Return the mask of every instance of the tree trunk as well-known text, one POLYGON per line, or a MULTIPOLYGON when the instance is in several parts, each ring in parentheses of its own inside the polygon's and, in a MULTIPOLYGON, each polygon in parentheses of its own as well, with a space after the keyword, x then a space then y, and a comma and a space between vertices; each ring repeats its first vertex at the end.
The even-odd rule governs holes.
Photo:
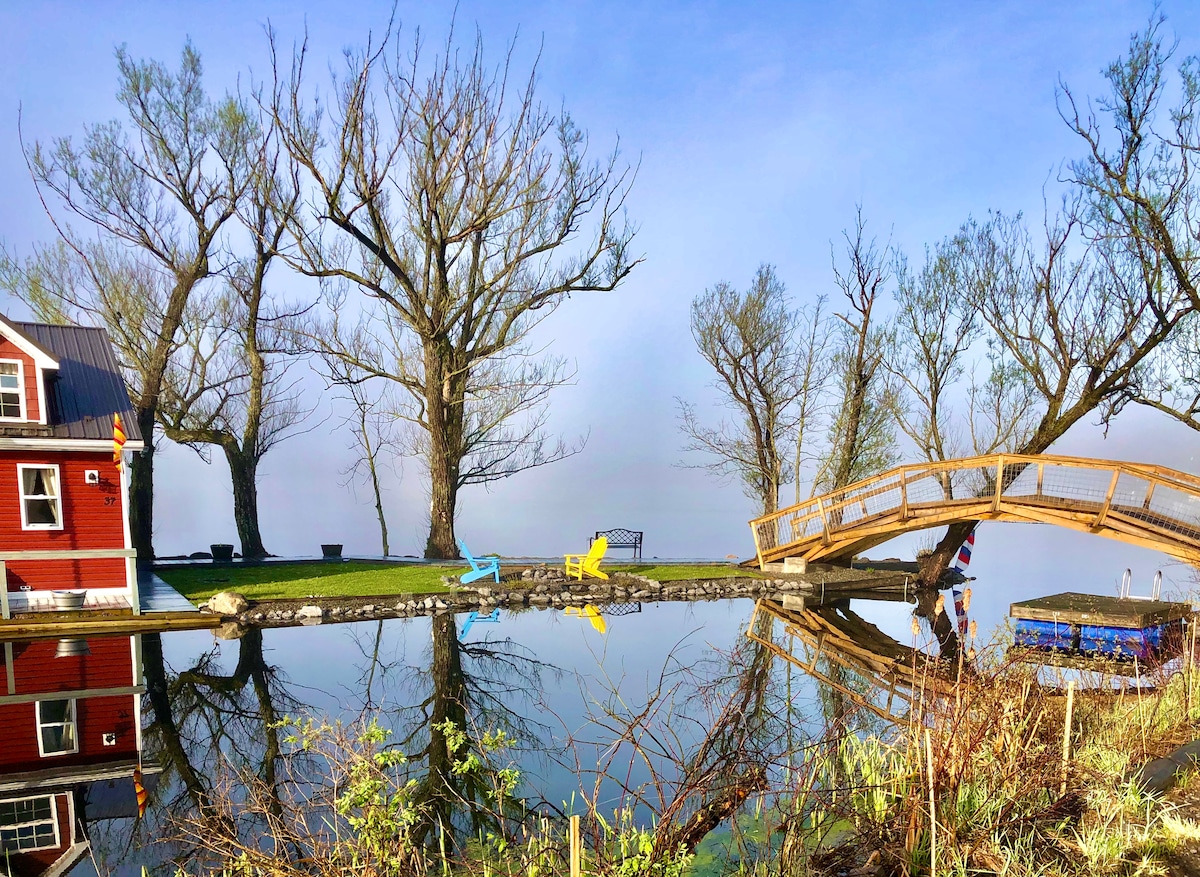
POLYGON ((929 556, 922 561, 920 572, 920 585, 927 587, 934 586, 976 524, 976 521, 964 521, 950 524, 946 533, 929 556))
POLYGON ((147 564, 154 559, 153 538, 153 470, 155 411, 153 407, 137 408, 137 420, 145 446, 144 452, 132 454, 129 492, 130 496, 129 520, 132 546, 137 552, 137 559, 140 564, 147 564))
POLYGON ((234 515, 242 551, 243 558, 255 559, 267 556, 261 537, 257 503, 257 472, 258 458, 252 454, 245 454, 231 444, 226 444, 224 448, 231 474, 234 506, 234 515))
POLYGON ((380 527, 383 557, 390 555, 387 525, 381 497, 381 490, 373 452, 369 452, 368 464, 374 493, 377 515, 380 527))
POLYGON ((205 783, 190 761, 188 751, 182 741, 179 728, 175 721, 170 695, 170 683, 167 677, 160 633, 142 634, 141 642, 146 691, 153 713, 153 719, 148 734, 150 740, 157 740, 162 747, 162 752, 148 751, 148 755, 156 761, 164 761, 174 768, 188 794, 197 806, 203 817, 211 813, 211 803, 205 783))
MULTIPOLYGON (((459 473, 461 462, 461 443, 463 408, 463 397, 455 394, 455 381, 450 375, 450 369, 435 341, 428 342, 425 353, 426 391, 426 415, 429 434, 430 512, 430 528, 425 554, 427 559, 459 559, 454 527, 459 473)), ((459 378, 457 382, 465 388, 465 378, 459 378)))
POLYGON ((367 416, 367 409, 359 402, 359 426, 362 438, 362 446, 364 450, 374 496, 377 515, 380 527, 383 557, 390 556, 387 526, 382 500, 381 488, 376 463, 377 446, 372 444, 371 439, 370 427, 367 416))
POLYGON ((453 472, 456 468, 446 456, 444 442, 431 438, 430 476, 431 485, 430 529, 424 556, 430 559, 458 559, 459 553, 455 539, 454 522, 457 489, 453 472))
POLYGON ((777 480, 770 485, 767 491, 762 494, 762 516, 773 514, 778 510, 778 493, 779 487, 777 480))
MULTIPOLYGON (((926 619, 939 643, 939 651, 942 659, 953 664, 957 659, 960 646, 956 622, 952 622, 945 607, 953 608, 953 600, 952 596, 945 600, 941 612, 936 611, 937 591, 926 587, 917 593, 917 615, 926 619)), ((944 565, 938 569, 945 569, 944 565)))
POLYGON ((444 727, 447 721, 459 729, 466 729, 465 688, 455 617, 452 613, 431 618, 431 630, 433 643, 431 673, 433 689, 430 698, 430 739, 427 754, 427 776, 415 794, 421 818, 414 833, 418 843, 444 847, 449 853, 457 849, 457 827, 462 823, 455 819, 469 800, 459 785, 471 782, 469 777, 457 778, 454 771, 455 758, 449 747, 444 727))

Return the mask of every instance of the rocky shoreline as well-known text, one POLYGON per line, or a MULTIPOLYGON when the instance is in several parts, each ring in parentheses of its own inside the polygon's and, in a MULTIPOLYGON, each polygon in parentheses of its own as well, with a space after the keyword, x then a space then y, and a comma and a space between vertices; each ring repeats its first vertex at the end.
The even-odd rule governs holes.
POLYGON ((479 586, 462 586, 457 579, 443 576, 443 582, 457 590, 447 593, 376 597, 309 598, 305 600, 265 601, 251 604, 238 594, 219 594, 200 609, 221 616, 224 626, 219 635, 239 636, 238 630, 251 627, 266 628, 438 615, 473 611, 553 609, 590 604, 649 602, 690 602, 742 598, 751 599, 784 593, 815 594, 829 586, 839 587, 889 584, 895 576, 855 570, 840 570, 815 577, 762 578, 740 577, 662 582, 631 573, 615 572, 609 580, 588 579, 582 582, 564 579, 561 569, 526 569, 519 577, 479 586))

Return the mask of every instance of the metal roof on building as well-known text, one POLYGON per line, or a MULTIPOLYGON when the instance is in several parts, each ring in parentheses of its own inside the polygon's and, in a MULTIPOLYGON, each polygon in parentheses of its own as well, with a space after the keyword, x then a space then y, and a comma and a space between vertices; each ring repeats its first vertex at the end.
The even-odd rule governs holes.
POLYGON ((55 437, 77 439, 111 439, 113 434, 113 413, 119 413, 128 441, 142 441, 142 436, 112 347, 105 329, 81 326, 15 322, 13 326, 32 341, 49 351, 59 360, 59 371, 46 373, 48 420, 55 437))

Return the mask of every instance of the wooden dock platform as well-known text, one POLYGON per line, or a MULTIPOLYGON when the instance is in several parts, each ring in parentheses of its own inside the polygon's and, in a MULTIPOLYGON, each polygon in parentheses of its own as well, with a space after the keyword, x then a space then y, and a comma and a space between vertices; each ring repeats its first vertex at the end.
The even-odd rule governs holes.
POLYGON ((175 630, 215 629, 222 624, 222 616, 197 612, 161 612, 144 615, 134 615, 129 612, 122 613, 97 611, 86 612, 32 613, 0 623, 0 640, 6 641, 74 636, 79 637, 157 632, 175 630))
POLYGON ((1144 629, 1191 616, 1193 611, 1190 603, 1171 602, 1132 598, 1122 599, 1112 596, 1066 592, 1011 604, 1010 617, 1020 620, 1041 621, 1117 628, 1144 629))

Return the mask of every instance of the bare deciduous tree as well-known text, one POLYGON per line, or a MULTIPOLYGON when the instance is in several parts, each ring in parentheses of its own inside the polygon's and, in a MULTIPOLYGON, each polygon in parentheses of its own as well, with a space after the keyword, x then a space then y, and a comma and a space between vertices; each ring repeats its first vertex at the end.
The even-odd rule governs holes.
POLYGON ((279 154, 268 135, 260 139, 250 184, 237 211, 248 233, 251 255, 229 269, 226 285, 203 318, 190 321, 183 334, 182 348, 169 367, 159 405, 159 420, 168 438, 201 451, 214 445, 223 451, 231 473, 234 517, 244 558, 265 557, 258 512, 258 469, 262 458, 312 412, 301 401, 295 383, 286 379, 289 364, 283 327, 297 316, 267 290, 268 273, 278 252, 285 225, 296 209, 300 194, 278 175, 279 154))
POLYGON ((1060 85, 1059 111, 1065 121, 1082 139, 1088 152, 1084 158, 1071 164, 1071 181, 1085 194, 1077 212, 1093 240, 1121 240, 1123 248, 1152 264, 1161 262, 1162 278, 1200 310, 1200 265, 1197 261, 1197 246, 1200 241, 1200 195, 1193 174, 1200 142, 1197 112, 1200 107, 1200 58, 1189 57, 1178 66, 1178 82, 1171 82, 1167 67, 1175 47, 1165 47, 1160 33, 1166 19, 1157 13, 1143 32, 1132 35, 1128 53, 1110 65, 1105 73, 1111 92, 1095 101, 1080 102, 1065 83, 1060 85), (1177 94, 1174 104, 1164 110, 1162 104, 1171 91, 1177 94), (1107 116, 1109 131, 1101 122, 1107 116))
MULTIPOLYGON (((972 362, 973 350, 988 328, 964 291, 959 246, 952 240, 941 243, 927 255, 919 271, 913 272, 902 255, 896 258, 897 277, 895 335, 885 363, 897 391, 893 399, 897 425, 925 460, 940 461, 975 453, 981 455, 1023 443, 1032 425, 1031 385, 998 348, 988 350, 986 378, 977 381, 977 363, 972 362)), ((947 498, 952 498, 953 482, 947 473, 942 482, 947 498)))
MULTIPOLYGON (((1005 450, 1023 454, 1043 453, 1073 425, 1094 414, 1104 422, 1118 410, 1151 354, 1174 333, 1193 308, 1186 293, 1164 281, 1162 262, 1148 261, 1137 246, 1119 238, 1081 242, 1074 204, 1069 203, 1065 218, 1049 217, 1044 224, 1045 244, 1037 245, 1020 216, 993 215, 985 222, 968 221, 954 239, 964 298, 989 327, 994 351, 1019 370, 1020 380, 1028 383, 1030 428, 1005 450)), ((973 525, 952 525, 923 567, 922 578, 935 581, 973 525)))
POLYGON ((838 489, 887 468, 895 460, 895 440, 892 414, 894 391, 888 384, 884 367, 885 352, 892 342, 894 328, 880 318, 877 308, 890 277, 888 269, 888 246, 881 251, 875 240, 866 238, 866 222, 859 207, 854 230, 845 232, 847 265, 843 272, 834 257, 835 278, 849 306, 846 313, 837 315, 843 325, 834 359, 834 376, 838 394, 821 481, 829 489, 838 489))
POLYGON ((53 263, 75 258, 74 276, 83 282, 75 288, 56 282, 48 291, 59 298, 53 310, 71 320, 105 326, 121 348, 131 380, 131 397, 146 447, 134 460, 131 472, 131 524, 133 543, 142 559, 152 557, 154 428, 163 385, 192 290, 219 270, 220 237, 247 185, 255 124, 242 105, 230 95, 214 102, 203 89, 200 57, 189 43, 185 45, 177 72, 155 61, 134 61, 123 48, 118 50, 119 100, 128 114, 129 130, 116 121, 88 126, 80 145, 65 137, 34 145, 26 151, 31 176, 65 247, 38 247, 28 261, 5 260, 18 270, 5 285, 33 297, 32 279, 49 276, 53 263), (62 213, 82 219, 86 233, 70 227, 62 213), (63 210, 51 207, 52 197, 63 210))
POLYGON ((822 299, 810 312, 792 307, 783 284, 770 265, 760 266, 749 289, 743 294, 725 281, 717 284, 692 301, 691 330, 700 354, 718 374, 715 384, 734 417, 714 427, 703 425, 693 405, 679 400, 681 428, 690 441, 684 450, 701 452, 711 458, 699 467, 740 480, 748 496, 760 503, 763 515, 777 510, 780 488, 791 477, 800 477, 787 463, 791 447, 797 447, 797 470, 803 435, 799 428, 812 420, 818 397, 829 374, 824 354, 822 299))
POLYGON ((396 417, 389 409, 386 399, 381 396, 371 396, 368 389, 368 380, 356 376, 357 370, 338 357, 328 357, 324 362, 327 382, 343 391, 352 408, 345 421, 350 429, 352 438, 351 449, 355 455, 352 464, 343 471, 347 486, 360 478, 370 484, 380 530, 382 552, 385 557, 390 554, 387 521, 383 504, 383 490, 379 471, 381 456, 393 454, 400 448, 394 429, 396 417))
MULTIPOLYGON (((1085 193, 1078 213, 1090 238, 1116 243, 1151 276, 1174 288, 1176 301, 1187 299, 1193 309, 1200 309, 1200 196, 1194 170, 1200 142, 1196 111, 1200 106, 1200 57, 1186 57, 1179 65, 1175 82, 1168 67, 1176 47, 1163 45, 1164 16, 1156 14, 1142 32, 1132 35, 1128 52, 1105 70, 1111 92, 1092 103, 1079 101, 1065 84, 1060 86, 1060 114, 1086 144, 1087 156, 1071 165, 1071 179, 1085 193), (1169 95, 1174 102, 1164 108, 1169 95)), ((1200 429, 1200 376, 1195 365, 1200 348, 1200 332, 1195 315, 1188 316, 1169 340, 1139 370, 1118 404, 1133 402, 1151 407, 1194 429, 1200 429)))
POLYGON ((288 258, 300 271, 328 282, 356 287, 364 293, 364 321, 347 334, 326 331, 318 345, 325 354, 340 355, 363 372, 392 380, 412 398, 407 415, 418 428, 430 479, 431 517, 426 557, 456 557, 454 521, 459 489, 558 460, 577 449, 545 434, 545 394, 570 376, 561 360, 535 358, 529 332, 572 293, 614 290, 637 263, 628 252, 633 232, 620 217, 633 175, 619 166, 616 153, 598 164, 587 161, 585 136, 567 114, 552 115, 536 101, 534 70, 522 86, 514 86, 508 57, 499 69, 488 68, 479 39, 470 52, 460 55, 452 37, 428 66, 418 44, 407 61, 390 28, 379 45, 347 54, 347 66, 330 107, 303 101, 305 48, 295 52, 290 70, 283 70, 277 51, 273 112, 297 172, 314 193, 311 222, 293 224, 294 246, 288 258))

